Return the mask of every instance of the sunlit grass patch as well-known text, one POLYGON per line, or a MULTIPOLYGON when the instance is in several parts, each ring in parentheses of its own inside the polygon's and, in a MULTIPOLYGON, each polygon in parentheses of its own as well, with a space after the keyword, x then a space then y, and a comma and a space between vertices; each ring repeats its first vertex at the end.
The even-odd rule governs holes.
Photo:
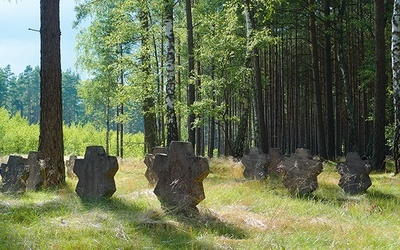
POLYGON ((0 194, 0 249, 400 249, 400 228, 399 179, 391 174, 371 174, 373 185, 363 194, 353 196, 345 194, 337 184, 340 177, 337 173, 333 162, 324 165, 324 170, 318 177, 319 188, 309 196, 297 197, 291 195, 284 187, 280 178, 268 178, 264 180, 248 180, 243 177, 243 168, 241 164, 230 159, 211 159, 210 164, 211 174, 203 181, 206 199, 198 205, 199 214, 192 217, 186 217, 163 210, 158 200, 144 175, 146 167, 140 158, 119 160, 119 170, 115 177, 117 190, 111 199, 87 202, 80 199, 75 192, 77 179, 66 179, 66 185, 60 189, 51 189, 17 195, 0 194))

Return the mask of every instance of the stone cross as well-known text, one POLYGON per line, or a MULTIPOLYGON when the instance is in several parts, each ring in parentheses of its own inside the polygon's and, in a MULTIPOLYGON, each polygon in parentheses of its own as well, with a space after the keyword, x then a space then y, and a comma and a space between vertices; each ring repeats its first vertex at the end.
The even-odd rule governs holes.
POLYGON ((118 165, 117 158, 113 156, 108 156, 105 152, 103 146, 87 146, 84 159, 76 159, 73 170, 79 179, 75 191, 81 199, 94 199, 109 198, 115 193, 116 189, 114 178, 115 175, 118 170, 118 165))
POLYGON ((147 179, 150 185, 155 185, 158 181, 158 177, 153 168, 153 164, 154 162, 155 156, 157 153, 161 153, 166 154, 167 152, 167 148, 165 147, 154 147, 151 154, 146 154, 145 157, 144 162, 147 167, 145 174, 145 176, 147 179))
POLYGON ((167 154, 156 154, 153 167, 159 179, 155 188, 154 192, 163 206, 176 212, 198 211, 196 207, 205 197, 202 181, 206 178, 209 173, 209 168, 208 159, 203 157, 196 157, 194 153, 192 144, 189 142, 184 142, 172 141, 167 154))
POLYGON ((270 177, 276 177, 280 176, 280 174, 278 170, 278 167, 281 163, 284 158, 284 156, 278 148, 270 148, 269 151, 269 160, 266 167, 267 168, 267 172, 270 177))
POLYGON ((279 164, 278 169, 283 175, 283 183, 286 188, 292 193, 298 195, 303 195, 308 194, 316 190, 318 187, 317 177, 323 170, 321 162, 313 160, 309 150, 300 148, 289 158, 284 159, 280 165, 279 164))
POLYGON ((248 155, 244 155, 242 158, 242 163, 245 167, 245 169, 243 173, 244 177, 250 179, 260 179, 266 176, 267 172, 267 167, 266 169, 267 164, 269 161, 269 157, 268 155, 261 152, 257 147, 252 147, 254 148, 251 148, 248 155))
POLYGON ((358 153, 354 152, 349 152, 346 157, 346 161, 341 163, 339 162, 336 167, 338 172, 341 176, 339 181, 339 185, 346 193, 353 194, 357 194, 365 192, 372 184, 369 174, 371 170, 370 165, 362 160, 358 153))
POLYGON ((45 178, 45 162, 42 158, 40 152, 30 151, 28 157, 27 162, 29 170, 29 176, 26 183, 26 186, 28 190, 36 190, 40 188, 44 184, 45 178))
POLYGON ((70 178, 76 178, 76 176, 73 171, 74 165, 75 165, 75 161, 78 157, 75 155, 70 155, 69 159, 67 161, 66 159, 67 175, 70 178))
POLYGON ((0 172, 2 177, 2 184, 3 182, 2 191, 5 192, 11 192, 22 193, 26 191, 26 181, 29 176, 29 169, 26 165, 28 160, 20 156, 16 156, 10 155, 7 164, 1 164, 1 168, 0 172))

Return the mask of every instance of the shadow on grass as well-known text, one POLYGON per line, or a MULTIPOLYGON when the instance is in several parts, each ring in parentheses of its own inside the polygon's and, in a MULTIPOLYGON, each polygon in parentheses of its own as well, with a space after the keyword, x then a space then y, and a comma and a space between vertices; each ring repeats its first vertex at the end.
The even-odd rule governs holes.
POLYGON ((165 248, 174 248, 179 249, 183 248, 206 249, 214 249, 216 245, 209 241, 199 240, 203 234, 207 234, 213 236, 219 236, 231 239, 246 239, 246 232, 242 229, 231 224, 225 222, 209 211, 201 211, 197 214, 189 217, 182 214, 178 214, 167 211, 145 208, 135 201, 130 202, 121 198, 114 197, 110 199, 85 201, 81 202, 87 210, 96 209, 100 209, 108 212, 112 212, 117 219, 127 227, 132 227, 146 237, 151 238, 154 246, 165 248))
POLYGON ((375 201, 378 202, 386 203, 388 201, 392 201, 396 204, 400 204, 400 197, 396 195, 385 193, 381 191, 374 189, 370 190, 367 190, 366 196, 370 199, 375 201))

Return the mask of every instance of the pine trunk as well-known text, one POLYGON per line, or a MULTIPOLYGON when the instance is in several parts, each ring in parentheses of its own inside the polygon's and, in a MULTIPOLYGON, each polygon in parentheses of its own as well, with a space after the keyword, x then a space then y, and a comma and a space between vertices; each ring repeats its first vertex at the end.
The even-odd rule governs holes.
POLYGON ((358 152, 358 146, 357 148, 358 140, 357 131, 356 127, 355 118, 354 107, 352 101, 350 82, 349 74, 348 63, 347 57, 345 49, 345 43, 343 35, 344 31, 343 26, 345 13, 346 3, 344 0, 342 0, 339 10, 338 31, 337 43, 338 51, 338 62, 342 75, 343 86, 345 107, 347 111, 348 127, 348 146, 346 149, 347 153, 353 151, 358 152))
POLYGON ((40 0, 41 18, 41 26, 40 30, 41 46, 40 95, 41 93, 40 105, 41 109, 40 114, 40 127, 39 144, 38 149, 46 161, 46 181, 45 185, 50 186, 59 185, 65 183, 64 149, 63 140, 62 102, 61 69, 60 40, 59 0, 40 0))
POLYGON ((192 23, 191 0, 186 0, 186 11, 187 31, 188 53, 188 70, 189 76, 187 105, 189 109, 188 122, 188 141, 191 142, 194 148, 196 144, 196 131, 193 126, 195 119, 195 114, 190 110, 190 106, 194 103, 195 99, 195 86, 193 81, 194 75, 194 46, 193 27, 192 23))
POLYGON ((374 114, 373 153, 373 161, 374 169, 383 171, 385 168, 384 162, 386 157, 385 152, 385 123, 386 118, 385 114, 386 94, 386 90, 387 80, 385 64, 385 33, 384 35, 385 27, 385 0, 375 0, 375 71, 375 97, 374 114))
MULTIPOLYGON (((143 103, 144 121, 144 127, 145 147, 147 148, 146 153, 151 153, 153 148, 156 146, 156 118, 154 110, 155 105, 155 101, 153 95, 152 88, 145 88, 148 90, 145 96, 143 103)), ((141 70, 146 80, 147 85, 153 84, 152 79, 150 67, 151 67, 150 60, 150 54, 148 48, 150 47, 149 30, 149 15, 148 10, 144 3, 142 3, 141 10, 139 16, 140 21, 142 30, 141 39, 142 46, 143 50, 141 54, 141 62, 142 60, 141 70)))
MULTIPOLYGON (((259 136, 255 135, 255 137, 259 138, 259 142, 263 153, 268 154, 269 152, 269 148, 268 135, 266 123, 263 96, 263 92, 261 76, 261 71, 259 55, 260 51, 257 45, 250 49, 251 40, 253 35, 253 30, 256 25, 254 17, 254 6, 252 6, 251 0, 246 0, 244 4, 246 19, 247 47, 247 61, 253 60, 254 80, 254 84, 256 103, 255 101, 256 107, 256 122, 255 124, 259 127, 255 130, 259 132, 259 136)), ((248 114, 245 114, 241 117, 248 119, 248 114)), ((245 111, 249 113, 249 107, 245 107, 245 111)), ((250 63, 246 62, 246 67, 250 67, 250 63)), ((250 104, 246 104, 247 106, 250 104)))
MULTIPOLYGON (((326 32, 325 37, 325 74, 326 96, 327 120, 327 155, 329 159, 333 159, 335 156, 335 140, 334 115, 333 94, 332 89, 333 91, 333 86, 332 68, 331 37, 329 33, 330 32, 326 32)), ((324 9, 326 19, 325 24, 325 31, 329 30, 331 26, 331 23, 329 19, 330 13, 330 0, 325 0, 325 4, 324 9)))
POLYGON ((309 16, 310 29, 311 49, 312 63, 313 73, 314 95, 317 114, 316 113, 317 123, 317 138, 318 144, 317 142, 319 154, 322 158, 327 158, 326 150, 325 137, 323 118, 322 105, 322 100, 320 82, 318 60, 317 39, 316 35, 315 18, 315 13, 313 9, 315 8, 315 0, 309 0, 309 6, 311 10, 309 13, 310 17, 309 16))

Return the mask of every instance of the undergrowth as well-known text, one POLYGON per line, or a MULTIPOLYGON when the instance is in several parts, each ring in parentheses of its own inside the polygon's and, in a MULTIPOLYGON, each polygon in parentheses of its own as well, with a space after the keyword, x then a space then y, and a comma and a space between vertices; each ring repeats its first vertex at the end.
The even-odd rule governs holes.
POLYGON ((121 161, 119 171, 115 177, 117 191, 110 200, 84 202, 75 194, 76 179, 67 179, 66 185, 62 189, 33 192, 17 195, 0 194, 0 249, 400 249, 400 179, 389 174, 371 174, 373 184, 365 194, 354 196, 346 195, 337 184, 339 177, 332 164, 325 164, 323 173, 318 176, 319 188, 311 195, 304 197, 294 197, 285 190, 280 179, 269 178, 261 181, 244 179, 242 175, 242 165, 230 159, 210 159, 211 174, 204 180, 206 199, 198 205, 199 215, 188 217, 171 213, 160 208, 160 204, 144 176, 145 167, 141 159, 121 161))

